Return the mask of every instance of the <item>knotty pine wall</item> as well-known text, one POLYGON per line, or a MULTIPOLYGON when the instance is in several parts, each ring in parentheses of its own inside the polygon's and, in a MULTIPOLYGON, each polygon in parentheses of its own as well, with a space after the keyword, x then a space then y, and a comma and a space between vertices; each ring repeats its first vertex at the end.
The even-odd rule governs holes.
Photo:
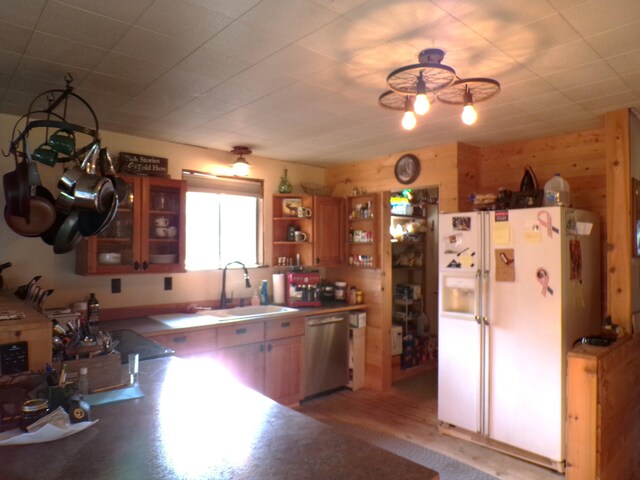
MULTIPOLYGON (((518 191, 526 165, 531 166, 541 188, 553 174, 559 173, 570 183, 573 207, 599 212, 602 219, 603 277, 606 273, 606 171, 605 138, 604 128, 575 133, 509 143, 486 147, 478 147, 465 144, 443 145, 378 157, 367 161, 333 166, 327 169, 326 183, 339 186, 334 194, 348 196, 352 187, 364 188, 368 192, 396 190, 404 187, 394 179, 394 164, 403 153, 413 153, 421 160, 421 176, 410 186, 416 189, 438 187, 440 212, 469 211, 472 207, 468 200, 471 193, 496 193, 499 187, 518 191)), ((369 298, 374 299, 375 307, 368 310, 367 345, 367 386, 383 390, 391 386, 391 359, 388 345, 391 325, 391 312, 384 295, 380 296, 374 290, 388 291, 390 274, 383 270, 377 273, 367 272, 364 280, 370 291, 369 298), (379 285, 374 283, 379 275, 379 285)), ((359 282, 358 273, 352 282, 359 282)), ((384 253, 385 245, 381 245, 381 252, 384 253)), ((603 292, 603 305, 607 296, 603 292)))

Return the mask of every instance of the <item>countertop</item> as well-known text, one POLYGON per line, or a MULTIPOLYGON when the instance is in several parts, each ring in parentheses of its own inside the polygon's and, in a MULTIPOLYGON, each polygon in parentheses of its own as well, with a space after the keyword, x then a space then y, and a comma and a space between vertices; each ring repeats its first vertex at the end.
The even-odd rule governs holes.
POLYGON ((139 480, 192 479, 328 479, 369 480, 399 478, 405 480, 428 480, 440 478, 436 472, 355 438, 347 436, 316 420, 278 404, 238 383, 213 361, 171 357, 140 362, 140 386, 145 394, 144 398, 95 407, 91 411, 91 419, 100 419, 95 425, 70 437, 50 443, 21 446, 0 447, 0 462, 3 477, 18 480, 134 479, 139 480))
MULTIPOLYGON (((206 329, 223 325, 222 323, 216 323, 209 325, 193 327, 179 328, 169 326, 148 316, 136 316, 130 318, 114 320, 101 321, 99 328, 103 330, 132 330, 143 335, 149 335, 161 333, 175 333, 185 330, 189 330, 206 329)), ((242 319, 233 323, 246 322, 253 322, 267 320, 270 318, 281 318, 287 316, 302 316, 319 315, 333 313, 341 311, 362 310, 366 310, 366 304, 350 305, 344 302, 335 301, 325 303, 319 307, 299 307, 297 311, 293 312, 280 313, 276 315, 266 315, 260 318, 242 319)), ((226 325, 233 322, 225 322, 226 325)), ((214 309, 211 313, 215 313, 214 309)))

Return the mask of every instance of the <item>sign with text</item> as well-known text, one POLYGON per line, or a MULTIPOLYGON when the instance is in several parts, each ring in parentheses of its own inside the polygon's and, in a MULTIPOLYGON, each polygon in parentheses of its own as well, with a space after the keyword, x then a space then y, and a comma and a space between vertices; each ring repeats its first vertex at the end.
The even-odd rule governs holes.
POLYGON ((120 167, 120 173, 149 176, 160 176, 164 177, 168 176, 168 158, 155 157, 132 153, 121 152, 119 157, 120 167))

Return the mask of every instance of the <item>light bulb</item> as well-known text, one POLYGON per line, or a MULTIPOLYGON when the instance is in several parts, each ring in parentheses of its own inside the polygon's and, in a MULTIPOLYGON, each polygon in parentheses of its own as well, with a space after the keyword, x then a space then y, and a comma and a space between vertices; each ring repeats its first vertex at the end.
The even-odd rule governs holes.
POLYGON ((402 122, 402 126, 407 130, 412 130, 416 125, 416 119, 415 115, 413 111, 406 111, 403 117, 402 122))
POLYGON ((461 116, 462 120, 466 125, 470 125, 474 124, 477 119, 477 113, 473 105, 474 104, 468 104, 464 106, 463 111, 461 116))
POLYGON ((232 167, 234 175, 239 176, 246 176, 249 174, 250 166, 246 160, 241 156, 233 163, 232 167))
POLYGON ((429 111, 430 107, 430 103, 428 99, 426 94, 422 93, 417 95, 415 99, 414 106, 415 113, 419 115, 424 115, 429 111))

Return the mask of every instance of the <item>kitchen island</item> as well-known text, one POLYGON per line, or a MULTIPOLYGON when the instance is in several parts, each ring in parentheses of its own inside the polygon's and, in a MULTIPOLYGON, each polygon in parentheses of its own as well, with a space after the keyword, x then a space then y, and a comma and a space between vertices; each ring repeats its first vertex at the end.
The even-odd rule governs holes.
POLYGON ((94 407, 91 412, 92 419, 100 419, 95 425, 70 437, 50 443, 0 447, 0 477, 14 480, 81 479, 287 479, 386 479, 393 478, 429 480, 440 478, 436 472, 379 448, 338 432, 324 424, 278 404, 238 383, 213 360, 169 357, 140 362, 140 383, 144 398, 94 407))

